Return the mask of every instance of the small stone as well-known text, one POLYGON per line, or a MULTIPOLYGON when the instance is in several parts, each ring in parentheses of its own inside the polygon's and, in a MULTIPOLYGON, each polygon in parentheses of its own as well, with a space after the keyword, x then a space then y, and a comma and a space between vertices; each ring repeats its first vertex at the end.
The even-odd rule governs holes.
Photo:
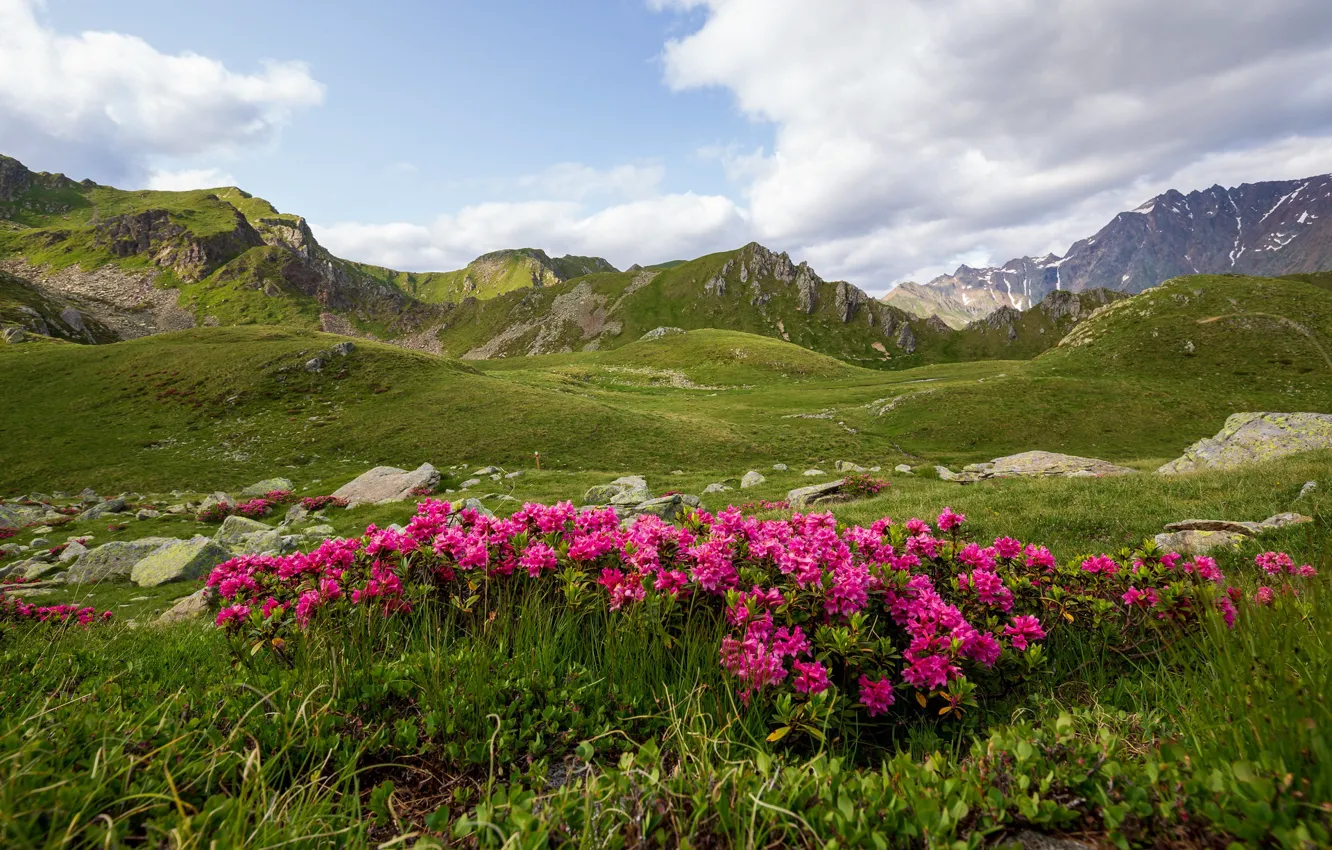
POLYGON ((38 537, 31 540, 28 545, 32 549, 44 549, 50 547, 50 541, 45 538, 38 537))
POLYGON ((906 475, 914 475, 912 467, 906 464, 900 464, 894 467, 895 472, 906 475))
POLYGON ((1318 487, 1317 481, 1312 481, 1312 480, 1305 483, 1301 489, 1299 495, 1297 496, 1297 500, 1306 498, 1316 491, 1318 487))
POLYGON ((480 478, 470 478, 460 483, 459 489, 465 490, 482 483, 480 478))
POLYGON ((136 520, 148 520, 157 518, 161 516, 161 512, 151 509, 140 509, 135 515, 136 520))
POLYGON ((731 488, 720 482, 716 482, 706 486, 703 491, 704 495, 729 491, 731 488))
POLYGON ((174 623, 197 619, 208 616, 216 606, 219 598, 216 588, 206 586, 194 593, 179 600, 158 618, 159 623, 174 623))
POLYGON ((501 472, 500 468, 495 466, 487 466, 476 470, 471 473, 473 476, 478 477, 490 475, 501 472))
POLYGON ((127 506, 125 500, 120 498, 114 498, 102 502, 84 511, 78 518, 81 521, 90 521, 97 520, 108 514, 125 512, 127 506))
POLYGON ((868 471, 866 468, 852 462, 839 460, 835 462, 835 468, 837 472, 844 473, 863 473, 868 471))
POLYGON ((813 477, 826 475, 825 471, 815 468, 811 468, 806 470, 801 474, 806 477, 813 477))
POLYGON ((346 357, 356 351, 356 345, 349 341, 336 344, 331 350, 333 354, 342 357, 346 357))
POLYGON ((504 475, 504 478, 510 480, 518 478, 524 475, 524 470, 517 470, 516 471, 510 472, 504 475))
POLYGON ((1260 531, 1270 531, 1294 525, 1310 523, 1314 521, 1312 517, 1292 512, 1287 512, 1272 516, 1258 524, 1260 531))
POLYGON ((777 463, 772 466, 773 471, 779 471, 783 472, 788 470, 788 466, 783 463, 777 463))
POLYGON ((62 563, 73 561, 87 553, 90 550, 80 542, 75 541, 67 544, 65 549, 58 555, 58 561, 62 563))
POLYGON ((755 470, 750 470, 744 474, 740 483, 741 489, 746 489, 757 486, 764 483, 766 479, 762 474, 755 470))
POLYGON ((676 469, 678 470, 672 470, 669 474, 673 476, 683 475, 686 473, 682 470, 676 469))
POLYGON ((953 472, 948 468, 944 466, 936 466, 935 469, 938 478, 943 481, 958 481, 959 477, 958 474, 953 472))
POLYGON ((321 357, 316 357, 307 361, 304 366, 306 372, 317 373, 322 371, 327 362, 321 357))
POLYGON ((22 328, 16 327, 6 327, 0 335, 4 341, 11 344, 17 344, 25 342, 27 338, 27 334, 22 328))

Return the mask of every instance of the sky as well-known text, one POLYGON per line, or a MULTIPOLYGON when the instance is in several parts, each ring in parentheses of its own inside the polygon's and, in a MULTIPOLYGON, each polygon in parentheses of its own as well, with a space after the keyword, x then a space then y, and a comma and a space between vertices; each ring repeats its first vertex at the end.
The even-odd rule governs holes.
POLYGON ((225 5, 155 0, 0 0, 0 151, 38 168, 127 188, 188 189, 235 184, 309 220, 319 240, 339 256, 409 270, 451 270, 488 251, 514 246, 605 257, 620 267, 699 256, 756 241, 877 295, 900 281, 1056 252, 1158 193, 1332 172, 1332 4, 1324 0, 829 0, 291 0, 231 0, 225 5))

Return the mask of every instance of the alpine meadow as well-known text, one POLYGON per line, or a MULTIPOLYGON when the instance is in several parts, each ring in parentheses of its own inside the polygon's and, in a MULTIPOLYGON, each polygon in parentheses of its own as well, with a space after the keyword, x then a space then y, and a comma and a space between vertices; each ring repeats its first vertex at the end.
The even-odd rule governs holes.
POLYGON ((0 0, 0 158, 0 848, 912 848, 1054 850, 1332 847, 1332 180, 1332 127, 1332 13, 1284 0, 1222 22, 1215 6, 1049 2, 1026 10, 855 0, 661 0, 593 13, 510 0, 450 10, 412 0, 392 12, 330 2, 318 40, 285 8, 242 50, 234 23, 130 0, 114 20, 89 3, 0 0), (1268 62, 1309 78, 1307 88, 1273 89, 1268 62), (413 220, 373 223, 381 194, 413 220), (1222 46, 1229 52, 1167 38, 1175 25, 1222 46), (422 197, 456 210, 416 224, 422 197), (229 171, 312 221, 233 185, 229 171), (382 66, 359 47, 393 42, 382 66), (415 114, 386 125, 407 97, 415 114))

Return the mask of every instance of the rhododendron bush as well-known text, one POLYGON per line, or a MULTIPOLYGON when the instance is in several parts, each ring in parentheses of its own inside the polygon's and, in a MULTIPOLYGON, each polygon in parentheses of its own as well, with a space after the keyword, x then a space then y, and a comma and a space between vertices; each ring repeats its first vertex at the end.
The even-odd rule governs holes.
MULTIPOLYGON (((370 527, 361 539, 330 539, 308 554, 239 557, 215 567, 207 581, 224 600, 216 623, 242 639, 259 635, 278 645, 306 630, 338 629, 351 617, 394 618, 439 602, 479 617, 496 613, 481 609, 502 596, 497 589, 527 586, 567 606, 601 605, 623 618, 650 611, 669 626, 687 617, 712 616, 726 625, 717 656, 744 703, 773 698, 787 727, 813 730, 817 714, 852 705, 872 719, 896 711, 962 712, 979 697, 1001 690, 1043 665, 1042 641, 1060 628, 1098 635, 1115 649, 1171 640, 1215 610, 1233 625, 1243 594, 1228 592, 1216 562, 1151 549, 1073 559, 1062 566, 1046 548, 1005 536, 985 543, 966 539, 964 517, 946 508, 933 525, 916 518, 899 524, 886 517, 866 527, 839 525, 832 514, 795 514, 788 520, 758 520, 733 507, 717 514, 696 511, 678 526, 647 515, 625 530, 613 509, 576 509, 571 503, 526 505, 506 519, 428 499, 403 530, 370 527)), ((1268 552, 1258 562, 1268 573, 1299 578, 1301 570, 1268 552)))

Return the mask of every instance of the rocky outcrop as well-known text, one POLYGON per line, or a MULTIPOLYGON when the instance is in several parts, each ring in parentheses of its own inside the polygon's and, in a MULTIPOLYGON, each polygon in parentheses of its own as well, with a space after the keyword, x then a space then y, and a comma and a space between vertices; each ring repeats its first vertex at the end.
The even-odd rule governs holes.
POLYGON ((203 578, 218 564, 233 557, 230 550, 207 537, 198 536, 189 540, 175 541, 158 549, 132 566, 130 580, 141 587, 152 587, 170 582, 203 578))
POLYGON ((1332 449, 1332 414, 1251 412, 1234 414, 1227 419, 1221 431, 1213 437, 1201 440, 1188 448, 1181 457, 1159 468, 1157 474, 1171 475, 1211 469, 1229 469, 1320 449, 1332 449))
POLYGON ((942 466, 938 468, 940 479, 963 483, 967 483, 996 478, 1025 477, 1057 477, 1088 478, 1132 474, 1137 470, 1112 464, 1102 460, 1042 451, 1032 451, 998 458, 988 462, 966 465, 960 473, 953 473, 942 466))
POLYGON ((834 481, 792 489, 787 494, 786 500, 793 509, 802 509, 822 503, 842 500, 842 489, 845 483, 844 478, 834 481))
POLYGON ((365 504, 374 504, 407 500, 412 497, 412 491, 421 488, 434 488, 439 482, 440 474, 431 464, 426 463, 412 471, 385 466, 372 469, 335 491, 332 496, 347 500, 349 507, 365 504))
MULTIPOLYGON (((113 264, 87 271, 76 265, 58 269, 36 266, 19 257, 0 259, 0 270, 20 280, 50 304, 77 311, 93 339, 79 339, 72 328, 65 338, 83 342, 103 342, 140 337, 195 327, 194 316, 179 306, 179 290, 155 287, 156 272, 128 272, 113 264)), ((63 336, 48 315, 45 320, 52 330, 47 335, 63 336)))
POLYGON ((1166 524, 1164 533, 1156 535, 1154 542, 1160 549, 1190 555, 1202 555, 1213 550, 1238 547, 1248 539, 1285 527, 1314 522, 1311 517, 1289 512, 1275 515, 1260 522, 1241 522, 1221 520, 1204 520, 1192 519, 1166 524))
POLYGON ((165 546, 179 542, 170 538, 149 537, 127 542, 110 542, 94 548, 78 558, 68 571, 67 582, 74 584, 91 583, 128 578, 137 563, 165 546))

